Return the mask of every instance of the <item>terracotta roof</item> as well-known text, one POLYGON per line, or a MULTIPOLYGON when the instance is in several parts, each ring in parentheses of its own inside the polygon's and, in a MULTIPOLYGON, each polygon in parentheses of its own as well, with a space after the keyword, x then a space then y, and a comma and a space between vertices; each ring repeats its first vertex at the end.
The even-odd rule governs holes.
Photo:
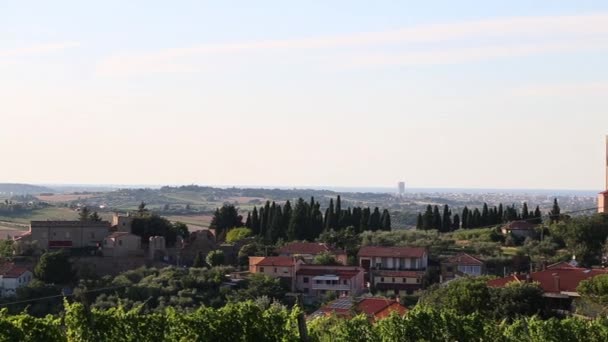
POLYGON ((387 316, 394 311, 404 315, 407 311, 407 309, 394 300, 381 297, 370 297, 357 300, 353 300, 352 298, 341 298, 333 301, 318 310, 313 316, 321 314, 334 314, 345 317, 350 317, 353 312, 358 312, 363 313, 373 319, 379 319, 387 316), (353 311, 353 306, 355 306, 353 311))
POLYGON ((512 221, 508 223, 502 227, 503 229, 512 230, 529 230, 533 229, 537 226, 527 221, 520 220, 518 221, 512 221))
POLYGON ((422 277, 425 273, 425 271, 400 270, 374 270, 373 272, 374 276, 393 277, 422 277))
POLYGON ((290 257, 275 256, 271 257, 266 257, 256 264, 258 266, 278 266, 285 267, 294 266, 295 262, 294 258, 290 257))
POLYGON ((553 269, 566 268, 568 269, 577 268, 577 267, 567 262, 559 262, 547 266, 546 268, 549 269, 553 269))
POLYGON ((128 232, 115 232, 107 236, 109 238, 116 238, 127 235, 134 235, 128 232))
POLYGON ((461 253, 461 254, 456 255, 449 258, 444 262, 446 263, 462 265, 483 265, 482 261, 470 255, 465 253, 461 253))
POLYGON ((110 227, 110 223, 107 221, 94 222, 90 221, 82 222, 84 221, 30 221, 30 227, 33 228, 61 227, 63 228, 67 227, 76 228, 93 228, 110 227))
POLYGON ((349 266, 329 266, 307 265, 302 265, 300 269, 295 273, 298 275, 312 276, 335 275, 342 279, 351 279, 359 274, 363 274, 364 270, 362 268, 349 266))
POLYGON ((603 195, 608 194, 608 190, 605 190, 605 191, 598 193, 603 195))
POLYGON ((277 250, 277 253, 282 254, 308 254, 315 255, 324 252, 328 252, 332 250, 324 243, 302 242, 293 242, 288 244, 287 244, 277 250))
POLYGON ((422 258, 426 252, 426 249, 421 247, 394 247, 372 246, 363 246, 359 251, 358 255, 365 257, 388 257, 411 258, 422 258))
POLYGON ((1 275, 5 278, 17 278, 29 270, 23 267, 16 266, 12 263, 8 263, 1 266, 0 267, 0 275, 1 275))
MULTIPOLYGON (((608 270, 600 269, 589 269, 572 267, 574 268, 555 268, 537 272, 532 272, 530 275, 530 281, 538 283, 545 293, 576 292, 577 287, 581 281, 603 274, 608 274, 608 270)), ((526 282, 526 275, 513 275, 508 277, 496 279, 488 281, 488 286, 499 287, 503 287, 508 283, 513 281, 520 282, 526 282)))

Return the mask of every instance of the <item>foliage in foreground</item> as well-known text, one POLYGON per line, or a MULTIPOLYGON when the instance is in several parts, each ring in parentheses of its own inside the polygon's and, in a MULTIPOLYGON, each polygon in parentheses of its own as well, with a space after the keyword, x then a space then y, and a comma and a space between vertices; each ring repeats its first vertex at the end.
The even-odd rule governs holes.
MULTIPOLYGON (((54 317, 37 318, 24 314, 9 316, 5 310, 0 311, 0 341, 207 341, 298 341, 297 318, 300 309, 290 311, 278 305, 262 306, 250 301, 229 305, 219 309, 201 308, 191 312, 179 313, 169 307, 162 313, 143 314, 136 308, 128 311, 120 307, 107 310, 87 310, 81 303, 65 304, 66 311, 63 317, 54 317)), ((587 320, 575 318, 543 320, 537 317, 531 317, 516 319, 510 323, 506 321, 498 322, 479 314, 460 315, 454 311, 418 308, 403 316, 393 315, 374 324, 361 315, 349 320, 332 317, 320 317, 308 323, 310 341, 488 341, 608 341, 608 321, 599 319, 587 320)))

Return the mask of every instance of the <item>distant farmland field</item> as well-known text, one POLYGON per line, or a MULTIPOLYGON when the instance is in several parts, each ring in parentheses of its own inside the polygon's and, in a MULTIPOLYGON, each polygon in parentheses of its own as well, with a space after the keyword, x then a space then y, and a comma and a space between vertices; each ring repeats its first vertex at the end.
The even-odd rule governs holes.
POLYGON ((166 216, 166 218, 173 222, 177 222, 178 221, 184 223, 188 225, 190 231, 201 230, 199 229, 208 228, 210 224, 212 219, 212 215, 174 215, 172 216, 166 216))
POLYGON ((98 195, 90 194, 55 194, 51 195, 42 195, 36 196, 39 200, 47 202, 55 203, 60 202, 69 202, 78 200, 83 199, 85 199, 97 196, 98 195))

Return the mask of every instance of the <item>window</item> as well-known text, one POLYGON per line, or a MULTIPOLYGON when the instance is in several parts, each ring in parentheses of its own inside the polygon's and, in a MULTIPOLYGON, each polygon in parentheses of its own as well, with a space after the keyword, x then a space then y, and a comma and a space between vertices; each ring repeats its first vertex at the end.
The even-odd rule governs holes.
POLYGON ((384 282, 384 277, 381 277, 380 281, 383 282, 384 282))
POLYGON ((348 281, 347 280, 343 280, 343 285, 347 285, 348 283, 348 281))
POLYGON ((283 273, 285 274, 289 273, 289 268, 283 268, 283 273))
POLYGON ((376 263, 376 266, 374 266, 378 269, 381 269, 382 268, 382 264, 380 263, 376 263))
POLYGON ((307 277, 303 277, 303 283, 309 283, 309 278, 307 277))
POLYGON ((118 240, 119 247, 120 246, 122 246, 122 240, 118 240))
POLYGON ((395 282, 395 278, 393 276, 392 281, 394 284, 395 282))
POLYGON ((323 282, 320 280, 315 280, 316 285, 317 284, 321 284, 323 282))
POLYGON ((447 272, 453 272, 453 267, 451 266, 447 266, 446 269, 447 272))
POLYGON ((407 282, 406 281, 406 278, 404 277, 405 278, 401 278, 403 283, 407 282))
POLYGON ((416 283, 420 283, 420 278, 416 278, 416 283))
POLYGON ((264 272, 264 267, 260 267, 260 272, 264 273, 262 272, 264 272))

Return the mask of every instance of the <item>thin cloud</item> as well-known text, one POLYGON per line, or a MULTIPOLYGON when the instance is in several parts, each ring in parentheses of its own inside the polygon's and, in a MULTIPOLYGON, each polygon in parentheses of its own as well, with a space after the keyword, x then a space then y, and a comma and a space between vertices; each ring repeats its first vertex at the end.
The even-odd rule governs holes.
MULTIPOLYGON (((363 50, 363 53, 355 51, 351 52, 355 60, 360 60, 359 64, 372 64, 361 61, 374 59, 373 64, 402 64, 395 61, 404 59, 404 53, 385 52, 382 56, 370 57, 367 51, 371 49, 380 50, 385 47, 396 47, 418 55, 419 57, 406 57, 410 64, 429 64, 422 57, 429 55, 435 64, 444 61, 470 60, 482 55, 488 57, 508 56, 512 52, 506 51, 514 47, 507 42, 511 40, 533 41, 529 47, 519 46, 519 54, 537 53, 541 50, 533 45, 562 44, 571 44, 581 40, 591 40, 608 36, 608 13, 586 15, 501 18, 439 25, 428 25, 377 32, 369 32, 321 37, 198 45, 189 47, 164 49, 159 51, 135 53, 124 53, 108 57, 99 64, 97 69, 98 73, 105 75, 115 75, 157 72, 182 72, 201 71, 201 66, 189 60, 204 57, 249 55, 258 53, 271 54, 282 52, 288 53, 299 50, 312 50, 330 53, 346 49, 363 50), (465 46, 464 48, 435 52, 439 43, 465 46), (493 41, 506 41, 504 46, 484 46, 482 42, 489 39, 493 41)), ((296 55, 302 55, 303 51, 298 51, 296 55)), ((545 50, 552 51, 553 47, 545 50)))
POLYGON ((514 90, 510 93, 515 96, 530 97, 557 97, 561 98, 589 96, 600 96, 604 97, 608 92, 608 83, 604 82, 573 82, 571 83, 561 83, 539 84, 524 86, 513 89, 514 90))
POLYGON ((53 43, 39 44, 16 48, 10 49, 0 50, 0 58, 5 58, 20 57, 46 54, 62 50, 79 46, 80 44, 76 42, 62 42, 58 43, 53 43))

